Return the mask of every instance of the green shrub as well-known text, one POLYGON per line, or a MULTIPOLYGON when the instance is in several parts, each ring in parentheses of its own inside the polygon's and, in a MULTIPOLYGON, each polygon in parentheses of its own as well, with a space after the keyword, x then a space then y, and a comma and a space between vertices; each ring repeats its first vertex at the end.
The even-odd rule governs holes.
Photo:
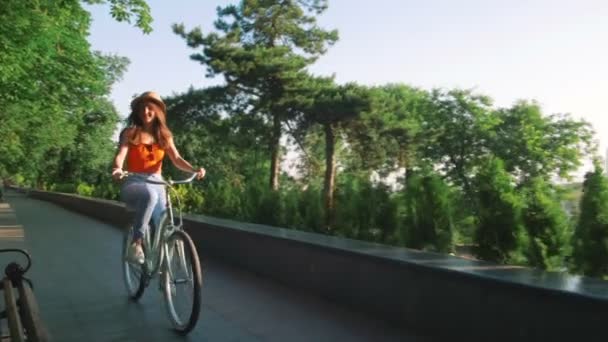
POLYGON ((392 241, 397 224, 397 215, 398 203, 387 186, 381 183, 375 184, 370 180, 367 174, 343 174, 339 179, 336 190, 335 201, 335 225, 333 234, 356 239, 380 242, 392 241))
POLYGON ((205 188, 203 193, 204 199, 202 212, 208 215, 232 219, 242 219, 246 217, 243 215, 242 198, 242 191, 236 187, 232 186, 225 180, 218 180, 218 181, 210 184, 205 188))
POLYGON ((523 211, 523 222, 530 240, 529 248, 526 253, 529 265, 540 268, 550 270, 560 270, 564 265, 564 257, 569 254, 570 225, 567 217, 556 197, 556 194, 547 182, 540 178, 534 178, 523 189, 525 204, 523 211))
POLYGON ((280 215, 284 221, 280 225, 287 228, 304 229, 304 221, 300 208, 299 204, 303 199, 301 195, 303 193, 296 187, 289 187, 291 188, 282 191, 282 198, 284 215, 280 215))
POLYGON ((478 225, 475 236, 475 244, 474 253, 481 259, 499 263, 526 264, 525 252, 527 248, 528 240, 522 221, 522 210, 524 203, 520 195, 515 191, 514 180, 505 170, 502 161, 498 158, 489 158, 483 164, 475 180, 477 192, 478 225))
POLYGON ((63 183, 59 184, 54 184, 49 187, 49 191, 52 191, 66 193, 76 193, 77 186, 74 184, 67 183, 63 183))
POLYGON ((406 247, 424 250, 447 252, 453 251, 453 220, 452 205, 450 199, 450 189, 441 178, 433 174, 415 174, 408 177, 404 191, 404 205, 403 220, 400 226, 400 235, 401 241, 406 247))
POLYGON ((102 182, 94 186, 93 195, 94 197, 106 199, 120 201, 120 185, 113 182, 102 182))
POLYGON ((580 204, 580 217, 573 236, 573 258, 571 268, 574 272, 596 277, 604 277, 608 276, 608 179, 604 176, 602 168, 597 163, 594 171, 586 173, 583 185, 583 193, 580 204))
POLYGON ((195 214, 203 212, 204 198, 202 190, 191 184, 182 185, 175 187, 175 193, 172 192, 171 195, 177 194, 178 198, 174 198, 173 201, 174 205, 180 205, 179 209, 185 212, 195 214))
POLYGON ((316 184, 310 184, 299 194, 298 209, 302 218, 302 229, 306 231, 318 232, 322 232, 324 223, 323 217, 322 193, 320 185, 316 184))
POLYGON ((84 183, 79 183, 76 188, 76 193, 83 196, 89 196, 89 197, 93 195, 95 187, 92 185, 91 185, 84 183))

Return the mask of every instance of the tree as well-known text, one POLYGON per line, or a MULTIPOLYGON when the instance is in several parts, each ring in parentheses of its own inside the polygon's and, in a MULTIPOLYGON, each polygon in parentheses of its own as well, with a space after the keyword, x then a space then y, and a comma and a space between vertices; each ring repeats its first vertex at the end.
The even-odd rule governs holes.
MULTIPOLYGON (((0 135, 4 140, 0 148, 0 171, 5 174, 19 175, 31 184, 49 182, 58 175, 55 170, 63 169, 62 162, 72 163, 66 169, 76 172, 74 167, 89 170, 91 165, 75 165, 73 154, 90 133, 106 132, 100 143, 91 147, 105 146, 112 133, 104 126, 84 134, 91 117, 105 113, 104 124, 112 126, 117 114, 106 98, 113 82, 117 80, 129 61, 121 57, 103 56, 91 51, 87 38, 91 17, 78 0, 56 1, 7 0, 0 4, 0 80, 0 135)), ((113 13, 118 20, 128 20, 131 13, 139 18, 136 25, 144 29, 149 22, 149 10, 143 0, 110 0, 113 13)), ((104 1, 88 1, 88 3, 101 3, 104 1)))
POLYGON ((536 267, 553 271, 561 269, 564 265, 564 257, 569 254, 569 248, 570 230, 569 221, 561 207, 558 201, 556 191, 541 177, 535 177, 528 182, 522 189, 525 202, 522 214, 522 219, 529 238, 529 248, 526 253, 528 264, 536 267))
POLYGON ((111 139, 119 120, 117 111, 109 100, 102 98, 95 103, 83 117, 81 122, 77 125, 76 134, 73 143, 61 150, 59 155, 58 166, 56 170, 48 169, 45 174, 45 178, 51 181, 63 183, 72 183, 85 182, 89 184, 97 184, 100 178, 106 175, 117 145, 111 139))
MULTIPOLYGON (((202 165, 208 169, 208 179, 212 181, 222 179, 242 189, 244 180, 250 179, 260 171, 257 160, 260 145, 264 145, 265 137, 262 133, 266 127, 258 118, 242 114, 243 105, 238 98, 231 97, 224 87, 210 87, 202 89, 190 89, 184 93, 165 98, 168 114, 171 118, 170 127, 175 133, 175 142, 183 155, 186 159, 197 165, 202 165)), ((167 167, 167 174, 175 175, 174 170, 167 167)))
POLYGON ((110 5, 110 14, 116 21, 131 23, 131 20, 134 16, 136 20, 135 26, 141 29, 145 34, 152 32, 152 28, 151 26, 153 19, 151 15, 149 6, 145 0, 82 0, 86 3, 91 4, 102 4, 108 2, 110 5))
POLYGON ((370 103, 369 96, 369 92, 365 88, 352 83, 341 86, 334 86, 320 87, 307 116, 308 122, 319 124, 323 128, 325 140, 325 161, 324 194, 325 220, 326 227, 329 231, 333 223, 335 178, 336 173, 335 146, 338 139, 338 130, 348 130, 350 122, 359 117, 364 111, 369 110, 370 103))
MULTIPOLYGON (((76 132, 73 143, 63 148, 59 154, 59 168, 47 170, 44 176, 49 180, 60 182, 86 182, 90 184, 98 183, 99 178, 104 175, 115 151, 116 146, 112 138, 119 120, 119 116, 113 104, 105 96, 99 96, 90 102, 90 107, 84 109, 83 113, 76 125, 76 132)), ((102 69, 105 81, 105 93, 109 93, 113 84, 121 80, 130 62, 126 57, 111 55, 104 55, 95 51, 94 56, 102 69)))
POLYGON ((404 220, 400 226, 400 234, 401 242, 407 247, 411 248, 444 252, 451 252, 453 248, 453 210, 450 198, 450 188, 438 175, 428 172, 415 172, 407 178, 404 193, 404 220))
MULTIPOLYGON (((324 133, 321 125, 312 125, 299 123, 296 129, 292 133, 294 138, 291 142, 297 144, 301 151, 301 157, 296 160, 296 167, 301 179, 305 180, 307 185, 313 182, 322 182, 324 178, 324 156, 325 152, 324 143, 324 133)), ((340 148, 336 146, 336 152, 340 153, 340 148)))
POLYGON ((404 169, 406 174, 416 166, 421 166, 420 155, 419 151, 430 139, 429 133, 422 130, 421 124, 430 109, 430 100, 427 92, 401 84, 388 84, 371 88, 371 109, 362 113, 361 118, 349 132, 349 144, 352 149, 361 160, 360 167, 374 169, 385 175, 393 171, 404 169))
POLYGON ((505 163, 505 169, 523 183, 534 177, 542 177, 546 179, 556 176, 568 178, 569 174, 581 166, 581 158, 592 150, 593 146, 591 142, 593 136, 593 132, 589 123, 581 120, 574 120, 567 115, 560 114, 544 116, 539 105, 535 102, 519 101, 512 108, 496 110, 496 115, 500 122, 495 128, 495 132, 489 145, 494 154, 501 158, 505 163))
POLYGON ((595 165, 595 170, 586 174, 583 186, 583 194, 580 204, 580 216, 573 237, 573 246, 572 271, 590 276, 598 277, 608 275, 608 181, 600 164, 596 160, 595 165))
POLYGON ((10 138, 11 147, 0 147, 0 158, 10 174, 23 173, 31 182, 49 170, 56 169, 62 149, 70 145, 76 136, 77 127, 87 109, 91 107, 97 97, 104 95, 106 83, 99 61, 90 51, 86 36, 90 18, 77 1, 68 1, 60 3, 17 1, 3 2, 0 17, 0 45, 6 48, 0 56, 0 120, 0 134, 10 138))
POLYGON ((250 99, 249 111, 252 115, 263 116, 269 124, 270 180, 271 189, 278 189, 280 162, 280 141, 283 131, 283 124, 293 112, 291 107, 302 88, 302 82, 308 81, 305 69, 326 51, 327 46, 333 44, 338 38, 337 31, 325 31, 317 26, 315 17, 309 13, 320 15, 327 7, 327 0, 242 0, 238 6, 231 5, 218 9, 218 20, 214 23, 217 31, 204 35, 198 27, 187 33, 183 25, 174 25, 172 30, 187 41, 188 46, 194 48, 202 46, 203 51, 190 57, 207 66, 208 77, 223 75, 228 87, 243 93, 250 99))
POLYGON ((468 90, 460 90, 456 89, 447 92, 436 90, 432 90, 430 107, 422 122, 422 131, 433 138, 422 148, 421 155, 432 165, 438 165, 441 171, 453 183, 463 187, 463 191, 473 205, 475 197, 474 190, 471 183, 472 179, 475 175, 475 169, 489 153, 488 142, 498 121, 496 117, 492 115, 491 104, 491 99, 487 96, 475 94, 468 90))
POLYGON ((361 240, 388 243, 394 243, 398 220, 398 201, 389 187, 384 184, 375 182, 366 173, 342 172, 337 176, 335 216, 335 221, 331 234, 361 240))
POLYGON ((527 248, 527 238, 521 219, 521 213, 523 205, 523 201, 516 191, 514 179, 504 170, 504 164, 499 158, 489 157, 480 164, 480 169, 475 179, 475 187, 477 191, 478 213, 478 224, 474 240, 476 244, 474 251, 477 256, 485 260, 501 263, 525 264, 524 254, 527 248))

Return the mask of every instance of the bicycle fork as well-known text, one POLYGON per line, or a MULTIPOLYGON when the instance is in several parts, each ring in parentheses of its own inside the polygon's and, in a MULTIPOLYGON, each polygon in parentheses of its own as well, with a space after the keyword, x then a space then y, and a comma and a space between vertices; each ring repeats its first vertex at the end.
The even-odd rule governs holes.
MULTIPOLYGON (((168 279, 173 288, 176 284, 191 281, 191 276, 188 271, 186 260, 185 251, 182 241, 175 241, 174 248, 170 248, 168 244, 165 244, 164 249, 164 261, 164 272, 167 272, 168 279), (179 270, 173 270, 172 265, 172 261, 176 256, 179 260, 179 266, 185 273, 183 278, 177 278, 175 273, 179 270), (177 251, 177 257, 174 252, 174 251, 177 251)), ((163 275, 161 271, 161 278, 163 275)), ((159 286, 162 288, 162 285, 159 286)))

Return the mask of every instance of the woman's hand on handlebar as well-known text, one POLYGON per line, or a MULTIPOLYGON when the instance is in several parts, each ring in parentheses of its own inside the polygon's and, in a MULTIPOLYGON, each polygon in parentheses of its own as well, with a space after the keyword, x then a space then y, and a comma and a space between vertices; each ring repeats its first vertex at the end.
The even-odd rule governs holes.
POLYGON ((194 169, 194 173, 196 173, 196 178, 200 180, 201 179, 205 176, 206 172, 206 170, 202 167, 198 169, 194 169))
POLYGON ((125 172, 120 168, 114 168, 112 172, 112 176, 113 180, 117 182, 123 179, 125 175, 125 172))

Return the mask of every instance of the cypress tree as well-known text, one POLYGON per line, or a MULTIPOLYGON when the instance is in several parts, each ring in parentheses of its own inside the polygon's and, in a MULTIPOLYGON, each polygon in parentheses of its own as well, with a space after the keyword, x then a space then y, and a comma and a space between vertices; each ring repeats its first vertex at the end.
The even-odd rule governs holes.
POLYGON ((572 268, 575 272, 590 276, 600 277, 608 275, 608 180, 603 174, 603 169, 596 163, 594 171, 586 174, 583 186, 583 194, 580 204, 580 217, 573 238, 573 263, 572 268))
POLYGON ((425 175, 413 174, 407 180, 405 192, 405 217, 401 230, 401 241, 406 247, 443 252, 452 252, 453 219, 452 206, 450 202, 450 191, 448 186, 439 176, 432 174, 425 175))
POLYGON ((511 176, 505 171, 502 159, 491 157, 482 163, 481 168, 475 179, 477 194, 478 224, 474 239, 475 243, 474 252, 480 259, 501 263, 512 263, 521 264, 525 263, 524 251, 526 250, 527 238, 521 218, 523 203, 522 198, 515 192, 515 183, 511 176))
POLYGON ((526 253, 529 265, 540 268, 550 270, 559 270, 563 265, 565 255, 568 254, 569 245, 568 238, 570 231, 569 223, 567 217, 556 198, 555 193, 549 184, 543 179, 539 177, 531 180, 524 188, 525 202, 525 206, 523 210, 523 222, 530 240, 530 244, 526 253))

